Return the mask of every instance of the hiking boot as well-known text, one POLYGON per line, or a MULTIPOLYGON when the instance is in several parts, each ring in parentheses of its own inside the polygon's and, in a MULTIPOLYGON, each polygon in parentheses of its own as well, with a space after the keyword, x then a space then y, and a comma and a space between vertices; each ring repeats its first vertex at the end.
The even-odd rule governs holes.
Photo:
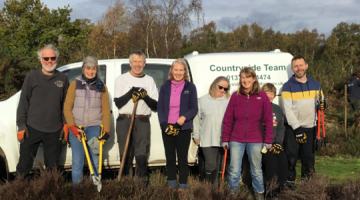
POLYGON ((254 192, 255 200, 264 200, 264 192, 260 193, 256 192, 254 192))

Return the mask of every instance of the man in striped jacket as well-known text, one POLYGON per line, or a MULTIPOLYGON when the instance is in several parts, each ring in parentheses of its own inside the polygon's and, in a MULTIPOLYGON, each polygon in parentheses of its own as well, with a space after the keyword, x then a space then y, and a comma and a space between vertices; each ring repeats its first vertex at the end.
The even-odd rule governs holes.
POLYGON ((294 74, 283 86, 281 95, 283 111, 285 116, 285 129, 284 149, 287 156, 289 169, 287 183, 290 187, 294 184, 296 176, 295 166, 299 155, 302 163, 301 170, 301 176, 303 181, 311 176, 315 171, 314 167, 315 161, 316 122, 317 116, 317 109, 325 109, 326 104, 323 98, 324 95, 319 82, 309 77, 306 73, 308 66, 304 57, 300 55, 293 57, 291 64, 291 68, 294 74))

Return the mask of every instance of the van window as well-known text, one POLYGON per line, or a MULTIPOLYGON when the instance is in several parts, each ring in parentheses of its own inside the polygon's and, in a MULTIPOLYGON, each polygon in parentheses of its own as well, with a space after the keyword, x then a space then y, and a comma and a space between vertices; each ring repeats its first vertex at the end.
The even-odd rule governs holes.
MULTIPOLYGON (((82 68, 81 67, 70 69, 62 72, 67 75, 69 82, 70 83, 76 79, 82 72, 82 68)), ((100 72, 99 72, 98 76, 106 85, 106 65, 100 65, 99 68, 100 68, 100 72)))
MULTIPOLYGON (((154 80, 156 84, 159 93, 161 85, 164 84, 167 79, 170 67, 170 65, 151 64, 146 64, 146 65, 143 70, 143 74, 144 73, 152 77, 154 80)), ((129 64, 122 64, 121 66, 121 70, 122 74, 129 72, 130 70, 131 69, 129 64)))

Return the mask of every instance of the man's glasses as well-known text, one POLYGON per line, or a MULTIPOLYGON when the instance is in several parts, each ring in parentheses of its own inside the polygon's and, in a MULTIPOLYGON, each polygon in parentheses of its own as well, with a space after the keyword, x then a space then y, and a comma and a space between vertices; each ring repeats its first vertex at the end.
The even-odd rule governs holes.
POLYGON ((221 90, 223 89, 226 93, 228 90, 228 88, 218 85, 220 91, 221 90))
POLYGON ((56 61, 56 57, 42 57, 45 61, 49 61, 50 58, 51 60, 52 61, 56 61))

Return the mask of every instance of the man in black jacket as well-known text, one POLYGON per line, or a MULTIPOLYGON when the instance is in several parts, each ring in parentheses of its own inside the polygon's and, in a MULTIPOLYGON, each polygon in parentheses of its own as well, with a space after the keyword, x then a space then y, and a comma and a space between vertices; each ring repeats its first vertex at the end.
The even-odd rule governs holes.
POLYGON ((23 176, 28 175, 32 167, 40 143, 43 143, 44 157, 45 165, 47 169, 51 169, 56 166, 61 152, 62 144, 66 142, 67 138, 68 130, 63 113, 63 106, 69 83, 66 75, 56 70, 56 62, 59 54, 56 48, 51 45, 46 45, 37 52, 42 68, 32 71, 27 74, 23 84, 17 112, 17 122, 18 130, 17 137, 20 143, 20 153, 19 162, 17 166, 17 173, 23 176))
POLYGON ((351 77, 349 83, 347 84, 348 94, 348 100, 350 104, 352 109, 350 112, 350 114, 359 109, 360 104, 359 99, 360 101, 360 84, 359 75, 355 72, 354 72, 351 77))

